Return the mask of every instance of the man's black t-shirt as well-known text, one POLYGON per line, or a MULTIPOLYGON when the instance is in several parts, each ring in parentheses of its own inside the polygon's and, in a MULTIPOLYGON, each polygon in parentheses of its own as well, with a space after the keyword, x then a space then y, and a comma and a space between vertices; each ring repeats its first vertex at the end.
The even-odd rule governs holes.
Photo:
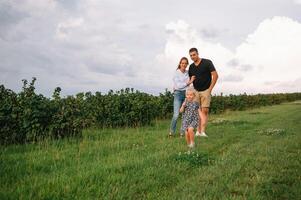
POLYGON ((203 91, 209 88, 211 83, 211 72, 216 70, 211 60, 202 58, 200 64, 197 66, 193 63, 190 65, 188 73, 189 73, 189 77, 194 76, 196 76, 196 78, 193 82, 194 88, 198 91, 203 91))

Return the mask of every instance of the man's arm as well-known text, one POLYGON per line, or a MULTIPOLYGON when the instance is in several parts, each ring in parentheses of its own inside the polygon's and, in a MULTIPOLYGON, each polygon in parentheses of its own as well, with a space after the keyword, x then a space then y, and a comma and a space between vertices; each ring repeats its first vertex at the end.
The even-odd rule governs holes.
POLYGON ((218 74, 217 71, 212 71, 211 74, 212 78, 210 86, 208 89, 209 89, 210 93, 210 95, 216 83, 218 78, 218 74))

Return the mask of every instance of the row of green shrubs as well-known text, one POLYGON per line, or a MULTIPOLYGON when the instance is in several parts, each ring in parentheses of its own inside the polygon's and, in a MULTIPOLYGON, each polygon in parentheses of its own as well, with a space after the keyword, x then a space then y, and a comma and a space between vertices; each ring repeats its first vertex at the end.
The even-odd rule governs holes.
POLYGON ((60 95, 61 90, 59 87, 55 89, 51 99, 39 94, 35 93, 35 77, 29 84, 27 80, 23 80, 23 87, 21 92, 17 93, 0 85, 0 144, 21 143, 36 141, 46 137, 56 138, 60 138, 68 136, 80 136, 83 128, 94 126, 103 127, 111 127, 138 126, 150 124, 152 120, 157 117, 166 118, 172 109, 172 104, 170 101, 173 95, 168 91, 164 94, 157 96, 147 94, 128 88, 115 92, 111 90, 106 95, 99 92, 92 94, 91 92, 83 93, 79 93, 74 96, 68 96, 63 99, 60 95))
MULTIPOLYGON (((35 94, 35 77, 29 84, 27 80, 23 80, 23 87, 21 92, 17 93, 0 85, 0 144, 23 143, 37 141, 44 138, 60 138, 70 136, 80 136, 83 128, 94 126, 101 127, 130 127, 150 124, 154 119, 159 118, 163 119, 171 116, 173 108, 173 97, 172 93, 166 90, 157 96, 137 91, 131 88, 122 89, 118 91, 109 91, 106 95, 99 92, 92 94, 91 92, 79 93, 74 96, 69 96, 62 98, 60 95, 61 90, 59 87, 55 89, 51 99, 39 94, 35 94)), ((277 104, 288 101, 293 101, 301 99, 301 93, 289 93, 285 94, 234 95, 226 96, 221 95, 212 97, 211 113, 221 113, 227 109, 238 110, 242 110, 255 107, 277 104)))
POLYGON ((274 105, 279 104, 285 102, 290 102, 294 101, 299 100, 301 99, 301 93, 285 93, 265 94, 247 95, 245 92, 244 94, 223 96, 222 94, 220 95, 213 96, 212 99, 210 110, 211 113, 215 113, 216 114, 224 112, 226 110, 244 110, 257 107, 274 105))

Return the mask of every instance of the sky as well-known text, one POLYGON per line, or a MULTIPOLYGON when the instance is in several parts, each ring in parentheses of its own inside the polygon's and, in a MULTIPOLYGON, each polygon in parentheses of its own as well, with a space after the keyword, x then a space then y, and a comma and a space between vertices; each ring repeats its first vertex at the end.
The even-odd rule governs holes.
POLYGON ((104 93, 111 89, 116 90, 128 87, 156 95, 173 88, 172 78, 181 57, 185 56, 189 58, 188 50, 192 47, 198 48, 200 57, 212 60, 219 75, 219 79, 212 94, 239 94, 245 92, 249 94, 266 93, 301 92, 301 0, 234 0, 222 1, 212 0, 208 1, 200 0, 154 0, 150 1, 130 0, 0 0, 0 84, 17 92, 22 88, 22 78, 30 81, 32 77, 37 77, 36 88, 37 92, 50 97, 57 86, 62 88, 62 95, 73 95, 79 92, 94 92, 99 91, 104 93))

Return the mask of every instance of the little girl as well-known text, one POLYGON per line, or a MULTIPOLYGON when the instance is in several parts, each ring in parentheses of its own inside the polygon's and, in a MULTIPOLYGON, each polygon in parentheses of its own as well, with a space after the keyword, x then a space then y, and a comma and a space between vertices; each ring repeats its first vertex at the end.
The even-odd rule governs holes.
POLYGON ((198 114, 199 105, 195 100, 194 102, 195 96, 195 90, 192 88, 188 88, 186 91, 186 98, 180 109, 181 114, 183 112, 184 112, 182 116, 182 125, 181 130, 185 132, 187 144, 189 148, 193 148, 194 146, 194 129, 197 129, 199 121, 199 112, 198 114))

